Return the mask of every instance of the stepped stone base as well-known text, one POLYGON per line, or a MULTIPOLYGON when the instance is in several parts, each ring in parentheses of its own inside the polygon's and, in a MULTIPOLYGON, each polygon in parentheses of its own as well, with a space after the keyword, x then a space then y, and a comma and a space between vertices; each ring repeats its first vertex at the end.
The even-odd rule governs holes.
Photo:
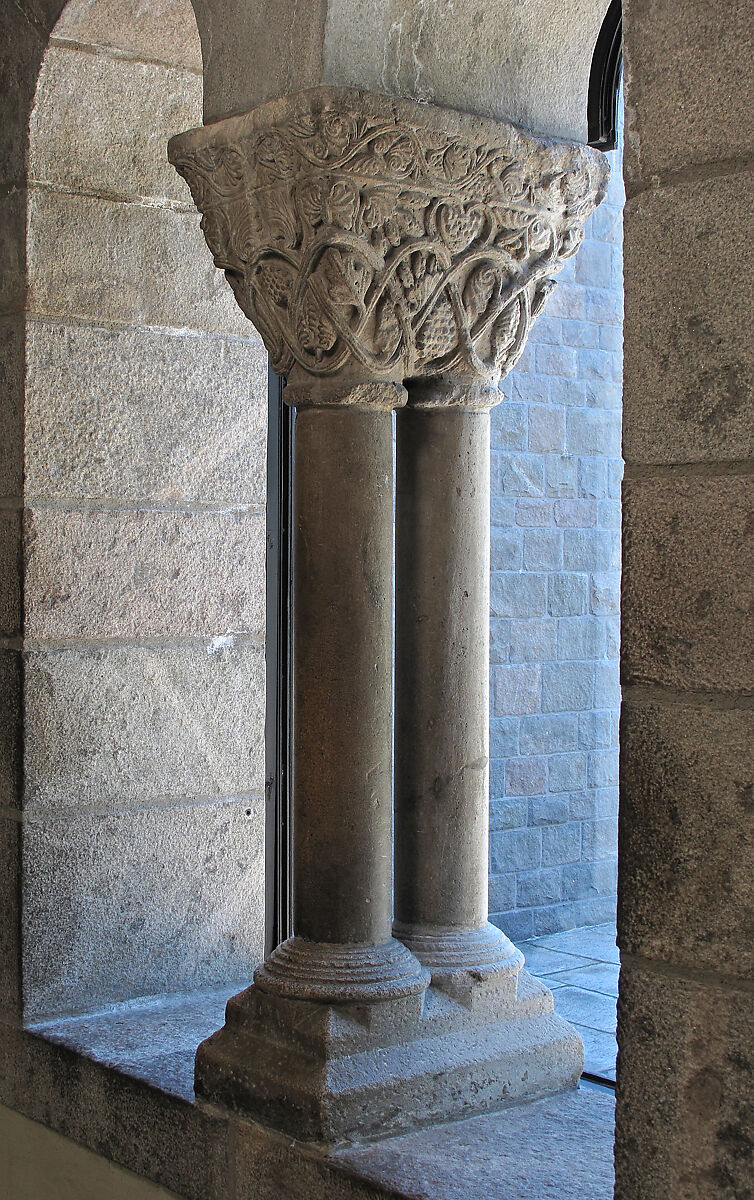
POLYGON ((335 1145, 407 1130, 425 1124, 490 1111, 518 1101, 548 1095, 576 1085, 583 1066, 583 1046, 576 1032, 553 1011, 552 993, 524 970, 496 981, 485 979, 456 990, 454 996, 433 986, 423 993, 366 1005, 336 1005, 294 1000, 266 993, 257 983, 228 1002, 225 1027, 201 1044, 196 1057, 195 1084, 197 1095, 303 1140, 335 1145))

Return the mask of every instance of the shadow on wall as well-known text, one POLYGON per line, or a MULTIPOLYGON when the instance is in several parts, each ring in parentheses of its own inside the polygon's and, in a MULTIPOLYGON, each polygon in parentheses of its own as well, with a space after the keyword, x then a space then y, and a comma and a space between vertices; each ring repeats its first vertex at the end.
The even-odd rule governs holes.
POLYGON ((23 971, 26 1019, 85 1010, 144 995, 207 987, 246 978, 263 950, 264 610, 266 358, 260 341, 210 261, 188 191, 166 161, 168 137, 202 121, 202 68, 198 34, 189 0, 71 0, 56 26, 44 59, 31 121, 25 391, 26 437, 25 714, 23 971))

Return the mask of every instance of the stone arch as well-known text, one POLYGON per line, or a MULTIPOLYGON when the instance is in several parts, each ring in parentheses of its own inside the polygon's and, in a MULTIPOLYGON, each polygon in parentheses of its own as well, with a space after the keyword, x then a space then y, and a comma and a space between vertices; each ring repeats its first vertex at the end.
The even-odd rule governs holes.
POLYGON ((188 0, 165 0, 146 9, 134 0, 73 0, 48 14, 58 18, 34 64, 39 79, 29 108, 28 138, 19 139, 19 178, 6 199, 17 207, 15 311, 4 308, 4 365, 11 393, 4 514, 14 575, 1 678, 15 719, 2 781, 18 827, 20 978, 11 983, 27 1021, 144 995, 216 985, 248 976, 263 938, 264 518, 266 359, 260 343, 208 261, 196 218, 164 156, 169 134, 201 121, 202 67, 196 24, 188 0))

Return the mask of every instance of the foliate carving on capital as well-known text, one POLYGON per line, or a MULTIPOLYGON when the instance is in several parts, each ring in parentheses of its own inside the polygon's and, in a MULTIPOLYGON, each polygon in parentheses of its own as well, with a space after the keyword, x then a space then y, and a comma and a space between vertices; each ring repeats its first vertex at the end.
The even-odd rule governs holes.
POLYGON ((352 375, 396 379, 443 375, 497 380, 513 366, 524 347, 529 328, 554 284, 551 277, 580 246, 584 222, 603 197, 608 174, 601 155, 585 147, 536 138, 510 125, 485 122, 442 110, 346 90, 321 88, 172 139, 169 158, 188 183, 217 266, 224 269, 240 306, 262 334, 275 370, 286 375, 297 366, 310 376, 352 375))

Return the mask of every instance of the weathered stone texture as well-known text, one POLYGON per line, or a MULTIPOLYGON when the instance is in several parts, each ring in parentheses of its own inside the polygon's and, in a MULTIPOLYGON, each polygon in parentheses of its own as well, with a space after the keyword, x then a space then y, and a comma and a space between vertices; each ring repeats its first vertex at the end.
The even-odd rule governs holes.
POLYGON ((21 857, 21 827, 19 822, 12 818, 0 817, 0 910, 2 917, 0 924, 0 1012, 6 1017, 19 1014, 21 1009, 21 905, 20 901, 21 857))
POLYGON ((245 801, 103 816, 82 814, 28 819, 24 825, 24 866, 25 1010, 30 1020, 54 1013, 81 1011, 136 996, 214 986, 248 978, 262 953, 262 931, 259 920, 264 890, 263 848, 259 815, 262 799, 253 804, 245 801))
POLYGON ((42 315, 64 314, 101 323, 186 328, 249 337, 249 324, 240 312, 227 285, 205 251, 197 214, 164 207, 153 208, 101 198, 37 190, 30 192, 28 254, 29 310, 42 315))
POLYGON ((178 65, 201 73, 202 67, 201 49, 193 8, 184 0, 151 0, 146 8, 142 0, 120 0, 117 7, 85 0, 68 0, 54 29, 55 36, 95 46, 112 47, 138 58, 178 65))
POLYGON ((26 193, 22 188, 13 187, 7 194, 0 194, 0 260, 4 266, 0 278, 0 315, 15 314, 23 309, 26 293, 26 259, 24 245, 26 225, 25 221, 26 193))
POLYGON ((23 447, 25 350, 24 339, 24 316, 19 315, 0 317, 0 497, 20 497, 23 486, 23 447))
POLYGON ((130 329, 113 330, 32 320, 27 330, 26 455, 26 494, 35 499, 132 499, 167 504, 196 502, 265 505, 267 362, 261 343, 130 329))
POLYGON ((106 195, 126 193, 132 197, 165 198, 185 204, 185 193, 167 161, 165 146, 170 135, 193 123, 201 111, 202 76, 152 63, 135 62, 52 44, 45 56, 30 126, 29 180, 106 195), (132 137, 113 136, 114 114, 138 114, 140 120, 132 122, 132 137), (82 110, 82 81, 87 101, 82 110))
POLYGON ((21 629, 22 618, 21 613, 21 515, 18 509, 12 508, 5 510, 0 509, 0 636, 14 637, 18 635, 21 629))
POLYGON ((623 659, 622 672, 624 683, 654 683, 683 690, 754 691, 754 628, 751 618, 754 595, 754 535, 751 476, 714 477, 697 477, 675 480, 630 480, 624 487, 623 659))
POLYGON ((743 1200, 750 1195, 754 1161, 754 1104, 752 1097, 754 1022, 751 992, 700 984, 631 966, 622 966, 618 1023, 618 1100, 616 1118, 616 1167, 619 1197, 661 1200, 677 1196, 689 1200, 743 1200))
POLYGON ((626 203, 626 336, 633 348, 625 367, 625 455, 627 462, 666 463, 746 459, 754 450, 754 422, 750 419, 754 388, 754 346, 750 333, 750 315, 754 301, 754 250, 750 233, 754 188, 750 175, 743 174, 646 191, 626 203), (725 286, 721 286, 719 265, 725 262, 725 286), (679 291, 679 277, 687 284, 679 291))
POLYGON ((622 710, 621 889, 619 900, 619 930, 622 949, 651 958, 754 979, 754 767, 750 750, 754 741, 754 714, 750 711, 692 707, 681 703, 668 707, 625 701, 622 710))
POLYGON ((729 3, 722 10, 715 0, 690 0, 680 6, 669 0, 625 0, 624 35, 626 78, 627 175, 631 182, 697 164, 750 156, 752 135, 751 107, 748 102, 747 72, 754 57, 754 36, 747 3, 729 3))
POLYGON ((265 596, 264 569, 265 534, 264 517, 254 513, 95 511, 66 511, 39 508, 26 516, 26 635, 33 639, 177 637, 248 633, 263 639, 265 596))
POLYGON ((21 771, 22 749, 21 737, 22 719, 22 669, 20 652, 16 650, 0 650, 0 712, 2 716, 0 723, 0 806, 17 808, 21 797, 21 771))
MULTIPOLYGON (((0 186, 18 184, 23 180, 28 136, 28 114, 33 102, 38 70, 45 48, 45 38, 41 28, 21 5, 5 4, 0 9, 0 77, 3 81, 2 108, 3 119, 0 123, 0 186)), ((8 262, 3 255, 2 260, 5 266, 8 262)))
POLYGON ((235 645, 177 649, 101 649, 27 653, 24 698, 29 715, 25 753, 25 813, 35 817, 77 806, 102 811, 109 808, 163 806, 184 797, 236 796, 264 790, 264 652, 259 645, 235 645))

